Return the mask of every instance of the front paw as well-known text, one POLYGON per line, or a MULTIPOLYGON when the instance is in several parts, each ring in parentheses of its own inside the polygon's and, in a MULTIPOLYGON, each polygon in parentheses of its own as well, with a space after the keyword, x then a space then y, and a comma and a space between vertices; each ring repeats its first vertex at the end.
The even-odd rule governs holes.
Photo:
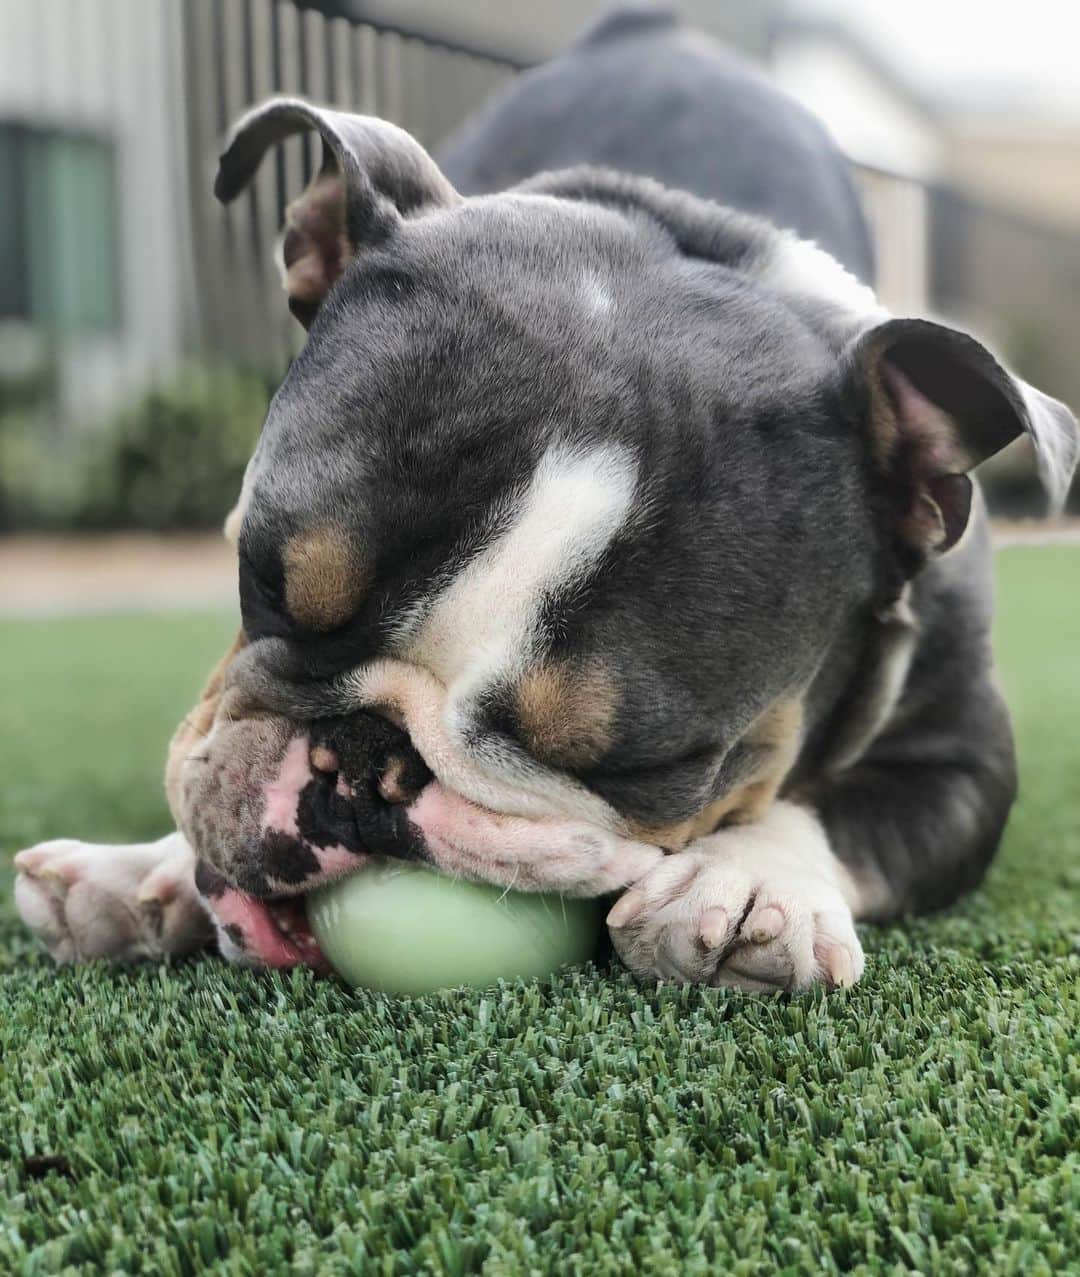
POLYGON ((104 958, 124 962, 184 954, 204 945, 212 936, 207 916, 194 888, 191 853, 183 839, 174 834, 155 843, 117 846, 87 844, 68 838, 41 843, 16 855, 15 903, 21 918, 57 963, 104 958))
POLYGON ((639 978, 730 987, 754 991, 801 990, 821 981, 831 987, 855 984, 864 970, 864 956, 842 888, 842 870, 832 856, 812 815, 800 812, 786 830, 754 825, 723 831, 665 859, 617 901, 607 917, 613 944, 623 962, 639 978), (818 837, 809 836, 800 819, 804 816, 816 826, 818 837))

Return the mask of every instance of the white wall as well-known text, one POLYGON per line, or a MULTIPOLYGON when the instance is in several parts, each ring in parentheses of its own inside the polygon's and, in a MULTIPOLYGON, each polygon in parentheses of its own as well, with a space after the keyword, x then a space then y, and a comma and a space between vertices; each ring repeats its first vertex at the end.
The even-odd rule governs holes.
POLYGON ((776 42, 769 67, 778 84, 824 121, 841 148, 855 161, 914 178, 927 179, 937 175, 944 162, 944 145, 939 130, 916 108, 875 75, 853 53, 827 38, 799 34, 776 42))

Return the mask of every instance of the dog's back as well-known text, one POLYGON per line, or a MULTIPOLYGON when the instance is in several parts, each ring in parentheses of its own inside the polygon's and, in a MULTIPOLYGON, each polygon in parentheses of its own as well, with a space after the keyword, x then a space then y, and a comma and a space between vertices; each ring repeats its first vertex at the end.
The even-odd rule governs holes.
POLYGON ((648 5, 620 8, 602 20, 565 54, 522 76, 444 144, 438 157, 443 170, 461 194, 501 191, 541 171, 590 164, 653 178, 665 184, 759 215, 816 242, 865 282, 872 280, 873 264, 870 238, 847 163, 820 123, 758 72, 716 42, 682 27, 674 13, 648 5))

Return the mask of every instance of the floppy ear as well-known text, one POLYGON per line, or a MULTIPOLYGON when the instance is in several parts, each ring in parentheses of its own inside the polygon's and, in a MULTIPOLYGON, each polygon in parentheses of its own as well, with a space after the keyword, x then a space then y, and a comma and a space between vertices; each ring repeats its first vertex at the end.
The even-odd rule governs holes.
POLYGON ((375 244, 386 237, 400 219, 430 207, 450 207, 461 199, 426 151, 408 133, 381 119, 326 110, 297 99, 278 98, 253 109, 236 124, 220 159, 213 193, 226 204, 247 187, 267 150, 287 137, 310 130, 317 132, 323 141, 322 166, 303 195, 287 208, 284 246, 284 280, 291 311, 308 328, 322 300, 361 246, 375 244))
POLYGON ((1080 451, 1080 431, 1070 409, 1010 374, 981 343, 962 332, 924 320, 894 319, 868 329, 852 342, 845 354, 844 378, 866 419, 873 459, 883 477, 896 533, 916 568, 930 556, 948 551, 961 537, 969 519, 973 491, 968 472, 1025 431, 1032 437, 1042 480, 1055 513, 1063 506, 1080 451))

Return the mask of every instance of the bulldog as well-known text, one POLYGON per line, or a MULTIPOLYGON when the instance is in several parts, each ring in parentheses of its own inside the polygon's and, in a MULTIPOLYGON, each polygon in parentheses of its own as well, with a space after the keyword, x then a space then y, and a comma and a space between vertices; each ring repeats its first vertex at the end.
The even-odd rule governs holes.
POLYGON ((564 57, 522 78, 446 149, 443 167, 393 124, 281 98, 240 119, 222 156, 215 191, 226 202, 244 190, 268 149, 301 130, 322 139, 322 167, 290 211, 282 250, 288 304, 309 334, 273 401, 226 532, 237 545, 242 631, 172 742, 165 781, 178 832, 147 846, 46 843, 18 855, 17 907, 56 960, 164 958, 213 944, 230 961, 267 966, 326 965, 305 922, 305 894, 377 856, 420 859, 440 871, 521 889, 613 898, 607 921, 617 954, 637 977, 765 990, 852 984, 865 964, 854 922, 946 906, 983 877, 1017 791, 1012 731, 991 667, 990 543, 972 469, 1020 435, 1030 436, 1053 504, 1063 503, 1080 445, 1072 413, 1009 372, 977 339, 933 321, 887 314, 870 288, 869 240, 844 162, 817 124, 757 75, 662 14, 634 9, 609 18, 564 57))

